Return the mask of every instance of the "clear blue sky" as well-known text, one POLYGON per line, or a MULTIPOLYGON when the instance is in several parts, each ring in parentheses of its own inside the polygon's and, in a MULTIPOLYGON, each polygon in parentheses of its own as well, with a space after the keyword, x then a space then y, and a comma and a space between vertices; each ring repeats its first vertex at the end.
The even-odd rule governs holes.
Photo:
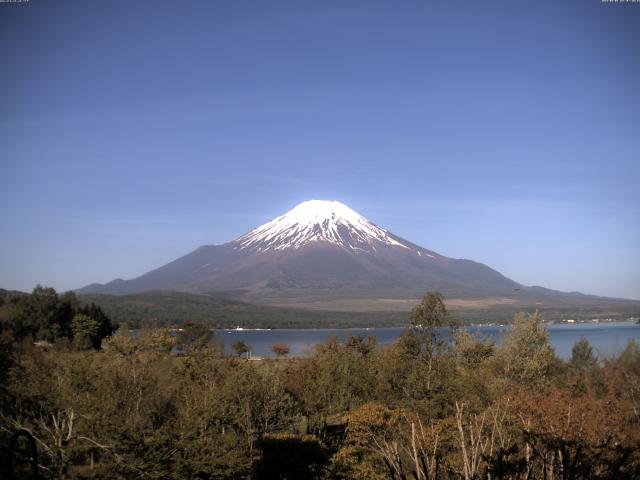
POLYGON ((597 0, 565 1, 269 1, 35 1, 0 4, 0 287, 30 290, 37 282, 63 290, 120 277, 131 278, 203 245, 228 241, 307 199, 337 199, 400 236, 446 255, 478 260, 525 284, 604 295, 640 298, 640 4, 606 4, 597 0))

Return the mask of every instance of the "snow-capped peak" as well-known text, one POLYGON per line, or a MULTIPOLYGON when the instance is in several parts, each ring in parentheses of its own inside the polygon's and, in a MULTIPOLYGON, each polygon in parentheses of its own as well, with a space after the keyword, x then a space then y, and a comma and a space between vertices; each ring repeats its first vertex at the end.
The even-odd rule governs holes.
POLYGON ((380 243, 404 248, 410 248, 394 238, 384 229, 370 222, 365 218, 345 205, 337 201, 309 200, 301 203, 285 214, 257 228, 237 239, 239 249, 249 249, 259 251, 293 249, 300 248, 312 242, 328 242, 352 250, 375 250, 375 245, 380 243))

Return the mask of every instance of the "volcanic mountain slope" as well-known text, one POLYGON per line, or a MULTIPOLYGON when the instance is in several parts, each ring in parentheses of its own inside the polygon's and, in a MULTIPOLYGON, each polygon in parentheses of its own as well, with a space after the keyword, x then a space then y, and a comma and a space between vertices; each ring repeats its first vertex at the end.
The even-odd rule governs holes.
POLYGON ((169 290, 197 293, 228 292, 258 301, 276 302, 280 300, 305 298, 326 299, 381 297, 388 298, 415 298, 428 290, 439 291, 450 297, 488 297, 522 295, 530 290, 483 264, 468 260, 448 258, 409 242, 376 225, 340 202, 312 200, 301 203, 290 211, 230 242, 220 245, 204 246, 174 261, 131 280, 115 280, 104 285, 93 284, 81 289, 79 293, 127 294, 151 290, 169 290))

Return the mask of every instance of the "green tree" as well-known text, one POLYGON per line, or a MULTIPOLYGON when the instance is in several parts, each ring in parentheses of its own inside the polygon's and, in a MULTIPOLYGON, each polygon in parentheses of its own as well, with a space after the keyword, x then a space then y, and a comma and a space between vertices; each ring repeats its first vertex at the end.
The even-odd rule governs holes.
POLYGON ((505 378, 525 386, 541 386, 550 383, 550 374, 555 364, 555 353, 549 341, 548 331, 542 324, 542 320, 537 312, 532 314, 519 313, 515 315, 513 329, 504 337, 504 344, 497 358, 498 368, 502 370, 505 378))
POLYGON ((572 356, 570 362, 571 365, 574 370, 578 371, 591 369, 597 366, 598 361, 597 357, 594 353, 592 348, 587 339, 583 336, 576 342, 572 348, 572 356))
POLYGON ((186 322, 179 331, 177 337, 176 346, 188 353, 191 353, 202 350, 206 348, 214 346, 214 342, 213 333, 205 325, 193 322, 186 322))
POLYGON ((28 338, 32 340, 44 340, 52 342, 61 337, 71 337, 70 324, 75 313, 74 309, 77 302, 73 294, 66 294, 62 301, 56 291, 52 288, 43 287, 39 285, 33 291, 31 295, 20 297, 16 302, 10 314, 9 323, 14 334, 17 339, 28 338))
POLYGON ((495 355, 496 348, 492 341, 477 334, 475 335, 463 330, 459 330, 454 336, 454 348, 453 352, 458 362, 470 369, 476 368, 477 366, 495 355))
POLYGON ((113 323, 111 319, 103 310, 100 306, 93 303, 85 305, 77 309, 77 313, 84 314, 94 319, 98 324, 98 335, 101 340, 109 336, 111 336, 118 327, 118 325, 113 323))
POLYGON ((94 319, 84 314, 79 314, 74 315, 72 322, 73 342, 74 348, 78 350, 96 349, 100 348, 99 326, 98 322, 94 319))
POLYGON ((238 362, 226 377, 224 390, 233 425, 242 434, 251 457, 255 451, 255 443, 262 435, 279 431, 291 425, 293 409, 293 400, 290 394, 286 391, 282 371, 275 362, 260 364, 253 362, 238 362))
POLYGON ((331 337, 326 342, 317 345, 314 354, 309 358, 293 364, 289 371, 288 379, 289 383, 288 387, 298 401, 307 420, 307 426, 308 432, 321 433, 328 417, 343 414, 350 409, 367 401, 373 394, 375 380, 369 368, 369 358, 350 346, 343 344, 335 337, 331 337))
POLYGON ((414 307, 410 313, 410 319, 411 327, 403 340, 407 349, 416 356, 422 354, 430 358, 444 351, 448 345, 448 339, 445 335, 443 329, 449 328, 455 331, 457 327, 457 321, 448 312, 445 304, 443 295, 438 292, 428 292, 419 304, 414 307))
POLYGON ((467 403, 469 408, 474 411, 480 410, 493 399, 493 392, 495 372, 492 368, 496 352, 496 347, 490 340, 477 334, 473 334, 461 329, 454 335, 454 345, 450 359, 453 364, 453 373, 445 377, 444 382, 447 393, 450 397, 448 404, 455 404, 455 401, 463 401, 467 403))
POLYGON ((631 339, 623 351, 618 358, 617 364, 628 372, 640 377, 640 347, 635 340, 631 339))
POLYGON ((236 355, 240 357, 245 354, 249 355, 250 353, 250 348, 248 344, 247 344, 242 340, 236 340, 231 346, 232 350, 234 351, 236 355))
POLYGON ((451 318, 446 308, 443 295, 438 292, 427 292, 420 303, 413 308, 410 314, 410 319, 412 327, 417 328, 433 328, 449 326, 451 318))
POLYGON ((427 391, 431 389, 437 355, 443 354, 449 347, 450 334, 455 332, 457 328, 457 321, 447 310, 443 295, 438 292, 428 292, 419 304, 414 307, 410 313, 410 328, 398 339, 398 347, 407 361, 416 361, 421 364, 422 372, 418 375, 424 378, 424 386, 427 391))
POLYGON ((38 285, 30 295, 15 297, 9 306, 4 323, 3 329, 11 330, 17 341, 27 338, 32 341, 41 340, 53 342, 62 338, 72 338, 71 322, 78 306, 77 299, 73 291, 58 295, 55 289, 38 285))
POLYGON ((349 335, 345 342, 346 348, 358 353, 366 357, 373 353, 375 351, 377 344, 377 338, 375 337, 363 335, 349 335))

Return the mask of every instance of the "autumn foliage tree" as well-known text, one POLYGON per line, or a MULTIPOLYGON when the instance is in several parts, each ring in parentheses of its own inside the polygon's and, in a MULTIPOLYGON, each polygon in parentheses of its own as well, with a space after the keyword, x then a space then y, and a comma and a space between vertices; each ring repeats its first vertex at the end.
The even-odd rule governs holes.
POLYGON ((278 357, 283 357, 288 355, 290 351, 290 349, 288 345, 279 343, 281 344, 274 344, 271 348, 272 352, 278 357))

